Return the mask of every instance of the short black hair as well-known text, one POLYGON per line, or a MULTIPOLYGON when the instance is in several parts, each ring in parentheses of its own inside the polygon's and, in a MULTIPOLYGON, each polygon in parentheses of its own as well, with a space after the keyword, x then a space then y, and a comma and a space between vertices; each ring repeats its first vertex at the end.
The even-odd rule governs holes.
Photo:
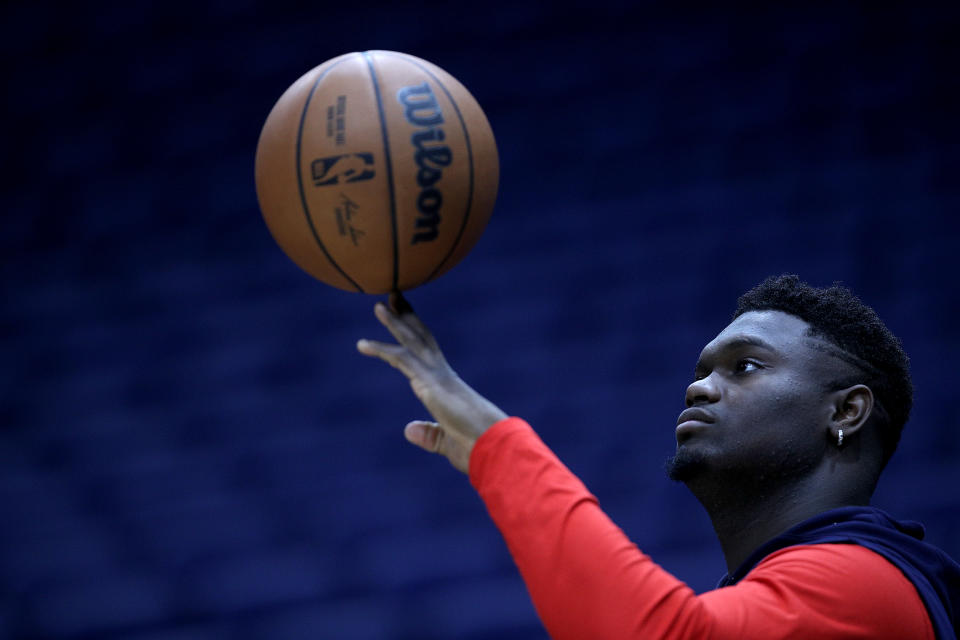
POLYGON ((848 288, 838 283, 826 288, 815 288, 800 280, 798 275, 771 276, 739 297, 733 319, 749 311, 779 310, 800 318, 811 326, 812 333, 829 341, 848 354, 845 359, 856 367, 861 373, 843 380, 830 381, 832 389, 841 389, 854 384, 864 384, 873 390, 876 405, 880 407, 878 424, 883 448, 882 465, 886 465, 898 445, 903 427, 908 420, 913 401, 913 387, 909 370, 909 360, 899 340, 884 324, 873 309, 865 304, 848 288))

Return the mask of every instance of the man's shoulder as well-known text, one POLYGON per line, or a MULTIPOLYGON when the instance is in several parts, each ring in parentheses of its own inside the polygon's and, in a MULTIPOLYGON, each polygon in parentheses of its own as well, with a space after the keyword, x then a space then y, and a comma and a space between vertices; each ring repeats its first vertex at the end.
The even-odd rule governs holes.
POLYGON ((910 587, 910 583, 898 568, 880 554, 862 545, 849 543, 819 543, 797 545, 784 547, 771 553, 758 563, 743 580, 749 580, 770 571, 788 571, 792 573, 814 572, 820 578, 837 573, 837 579, 844 582, 849 581, 859 584, 872 577, 883 578, 898 577, 910 587))
POLYGON ((787 606, 801 602, 809 614, 828 616, 841 624, 863 625, 866 620, 879 630, 894 630, 908 634, 901 637, 934 638, 927 609, 914 585, 898 567, 876 552, 858 544, 822 543, 784 547, 772 553, 755 566, 737 586, 743 590, 761 592, 787 606))

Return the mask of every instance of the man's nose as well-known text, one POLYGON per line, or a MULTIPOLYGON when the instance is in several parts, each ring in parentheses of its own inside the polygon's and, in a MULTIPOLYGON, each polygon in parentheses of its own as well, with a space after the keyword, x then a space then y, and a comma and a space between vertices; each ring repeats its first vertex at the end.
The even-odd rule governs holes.
POLYGON ((685 397, 685 402, 687 407, 691 407, 700 404, 716 402, 720 399, 720 392, 715 376, 711 374, 695 381, 688 386, 685 397))

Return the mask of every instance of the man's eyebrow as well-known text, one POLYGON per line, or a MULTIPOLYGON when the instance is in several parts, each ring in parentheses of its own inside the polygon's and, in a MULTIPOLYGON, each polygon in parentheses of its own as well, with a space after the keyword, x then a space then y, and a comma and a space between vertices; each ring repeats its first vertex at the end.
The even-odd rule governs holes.
MULTIPOLYGON (((750 346, 762 348, 774 352, 778 351, 775 347, 766 341, 756 336, 744 334, 740 334, 723 341, 717 348, 716 351, 707 355, 713 355, 717 352, 727 351, 746 346, 750 346)), ((695 365, 695 371, 703 370, 703 353, 695 365)))
POLYGON ((723 349, 728 349, 746 346, 754 346, 766 349, 772 351, 777 351, 777 349, 772 345, 759 337, 750 335, 738 335, 723 343, 720 348, 723 349))

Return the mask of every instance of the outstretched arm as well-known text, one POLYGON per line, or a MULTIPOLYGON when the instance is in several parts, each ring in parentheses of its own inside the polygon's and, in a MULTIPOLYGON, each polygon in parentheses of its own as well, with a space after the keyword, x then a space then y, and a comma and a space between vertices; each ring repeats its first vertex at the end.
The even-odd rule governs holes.
POLYGON ((415 421, 408 423, 404 431, 406 439, 426 450, 445 456, 456 469, 468 474, 470 454, 477 439, 493 424, 507 417, 505 413, 465 383, 448 364, 433 336, 401 294, 395 293, 389 297, 389 306, 379 302, 375 307, 375 315, 397 341, 397 345, 364 339, 358 341, 357 348, 364 355, 379 358, 402 372, 408 379, 415 394, 434 418, 435 422, 415 421))
POLYGON ((375 314, 397 340, 398 345, 360 339, 356 347, 361 353, 384 360, 405 374, 415 393, 437 422, 414 421, 407 425, 404 435, 414 444, 447 457, 453 466, 466 473, 474 452, 470 478, 503 535, 545 626, 556 640, 651 638, 678 640, 685 638, 715 639, 820 637, 933 638, 933 632, 916 590, 894 566, 873 552, 850 545, 819 545, 786 548, 770 556, 737 585, 697 596, 691 589, 652 562, 602 512, 596 500, 523 421, 510 418, 462 381, 447 363, 432 335, 401 296, 395 293, 387 305, 377 304, 375 314), (837 602, 849 602, 850 593, 857 593, 856 606, 837 607, 837 602), (473 449, 479 437, 498 421, 498 425, 473 449))

